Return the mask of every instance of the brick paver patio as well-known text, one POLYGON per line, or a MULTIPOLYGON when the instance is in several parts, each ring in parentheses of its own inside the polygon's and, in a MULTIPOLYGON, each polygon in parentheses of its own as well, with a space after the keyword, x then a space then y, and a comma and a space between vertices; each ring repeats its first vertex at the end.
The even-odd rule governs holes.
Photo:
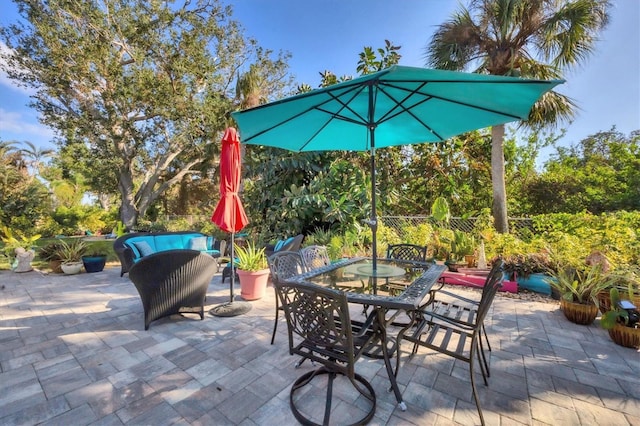
MULTIPOLYGON (((254 302, 250 313, 229 319, 206 315, 204 322, 194 315, 153 321, 149 331, 144 331, 141 302, 132 283, 125 277, 119 277, 119 267, 112 266, 99 273, 68 276, 0 271, 0 424, 130 425, 200 424, 283 425, 296 424, 288 402, 291 382, 312 367, 308 362, 298 369, 293 367, 297 359, 288 355, 286 324, 279 325, 275 345, 269 345, 274 317, 274 294, 271 288, 264 299, 254 302)), ((478 384, 488 425, 640 425, 640 352, 615 345, 598 325, 580 326, 567 322, 555 305, 497 296, 487 326, 492 343, 490 387, 478 384)), ((399 380, 408 409, 404 413, 397 407, 381 360, 359 360, 356 370, 370 380, 376 390, 378 405, 372 424, 384 425, 475 424, 479 421, 470 388, 467 365, 423 349, 413 358, 406 357, 409 346, 405 341, 399 380)), ((207 308, 229 300, 229 286, 216 275, 208 291, 207 308)), ((342 401, 335 406, 336 417, 346 422, 359 409, 350 392, 336 390, 342 401)))

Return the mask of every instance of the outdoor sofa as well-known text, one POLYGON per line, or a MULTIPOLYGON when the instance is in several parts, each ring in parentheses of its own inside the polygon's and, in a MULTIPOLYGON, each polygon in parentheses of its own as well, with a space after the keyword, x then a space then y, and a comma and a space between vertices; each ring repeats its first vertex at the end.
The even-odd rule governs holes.
MULTIPOLYGON (((220 257, 220 251, 215 247, 219 247, 219 242, 214 237, 208 236, 198 232, 190 231, 181 231, 177 232, 139 233, 128 233, 116 239, 113 246, 121 264, 121 276, 130 271, 132 266, 146 256, 159 252, 184 249, 196 250, 207 254, 216 259, 220 257)), ((218 265, 216 260, 215 264, 217 269, 218 265)))

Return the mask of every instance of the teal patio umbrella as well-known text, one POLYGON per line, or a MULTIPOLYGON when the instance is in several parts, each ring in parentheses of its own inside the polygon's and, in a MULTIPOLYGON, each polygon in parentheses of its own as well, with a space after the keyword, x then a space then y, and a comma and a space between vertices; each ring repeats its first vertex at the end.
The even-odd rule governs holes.
POLYGON ((546 92, 565 81, 561 80, 545 81, 399 66, 393 66, 384 70, 330 86, 231 114, 239 126, 242 143, 276 147, 298 152, 343 150, 371 152, 372 208, 369 224, 372 229, 373 270, 376 270, 377 245, 376 236, 377 221, 375 191, 375 148, 420 143, 439 142, 465 132, 527 118, 532 105, 546 92))

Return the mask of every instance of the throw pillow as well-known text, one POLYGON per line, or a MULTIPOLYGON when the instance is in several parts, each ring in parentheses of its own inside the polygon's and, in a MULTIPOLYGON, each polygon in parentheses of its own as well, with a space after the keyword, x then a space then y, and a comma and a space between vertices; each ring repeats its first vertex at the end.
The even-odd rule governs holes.
POLYGON ((208 250, 207 243, 207 237, 203 236, 201 237, 194 237, 190 239, 188 244, 188 248, 194 250, 204 251, 208 250))
POLYGON ((282 246, 283 246, 284 242, 284 240, 280 240, 275 244, 274 248, 274 252, 275 252, 279 251, 282 246))
POLYGON ((154 252, 153 248, 145 241, 138 241, 133 243, 143 257, 146 256, 153 254, 154 252))

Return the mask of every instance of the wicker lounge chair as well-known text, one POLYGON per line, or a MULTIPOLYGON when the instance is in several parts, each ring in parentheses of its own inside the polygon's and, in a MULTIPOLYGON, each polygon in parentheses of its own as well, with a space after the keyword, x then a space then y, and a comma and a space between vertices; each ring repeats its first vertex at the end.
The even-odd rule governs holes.
POLYGON ((179 249, 159 252, 144 257, 132 266, 129 272, 129 277, 136 287, 141 298, 144 310, 145 331, 149 329, 149 324, 153 321, 173 314, 194 313, 199 314, 201 319, 204 319, 204 303, 208 287, 217 269, 217 261, 210 256, 197 250, 179 249))

